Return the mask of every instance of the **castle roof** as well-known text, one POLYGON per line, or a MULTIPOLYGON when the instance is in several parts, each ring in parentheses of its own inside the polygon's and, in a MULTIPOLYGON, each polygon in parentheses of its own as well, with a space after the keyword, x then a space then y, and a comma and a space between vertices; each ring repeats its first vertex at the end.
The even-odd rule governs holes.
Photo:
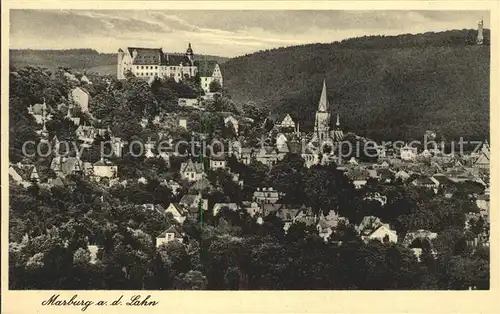
POLYGON ((166 65, 167 63, 165 56, 161 48, 146 48, 132 47, 128 47, 127 49, 130 55, 133 56, 133 52, 136 51, 137 55, 133 60, 132 64, 137 65, 152 65, 150 64, 159 65, 166 65))
POLYGON ((181 64, 185 66, 191 66, 191 62, 187 56, 185 55, 174 55, 168 54, 166 55, 167 63, 168 65, 177 66, 181 64))
POLYGON ((198 68, 198 72, 200 77, 210 77, 213 75, 215 68, 218 63, 214 60, 201 60, 199 61, 195 61, 195 64, 198 68))
POLYGON ((148 48, 132 47, 128 47, 127 50, 132 58, 135 50, 137 52, 137 56, 133 59, 132 64, 137 65, 167 65, 178 66, 181 64, 188 66, 192 65, 190 60, 187 55, 173 54, 168 54, 163 52, 162 48, 148 48))

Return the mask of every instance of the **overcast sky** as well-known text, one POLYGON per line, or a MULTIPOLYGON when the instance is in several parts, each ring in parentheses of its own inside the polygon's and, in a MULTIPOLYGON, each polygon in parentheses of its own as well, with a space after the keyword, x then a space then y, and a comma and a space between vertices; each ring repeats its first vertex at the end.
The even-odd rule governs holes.
POLYGON ((195 53, 208 54, 231 57, 270 48, 310 43, 327 43, 347 38, 368 35, 391 35, 453 29, 476 28, 478 20, 484 18, 485 27, 489 28, 489 13, 485 11, 243 11, 159 11, 61 10, 11 10, 10 21, 10 48, 50 49, 93 48, 100 52, 115 52, 121 47, 131 46, 160 47, 169 52, 184 52, 188 42, 191 42, 195 53))

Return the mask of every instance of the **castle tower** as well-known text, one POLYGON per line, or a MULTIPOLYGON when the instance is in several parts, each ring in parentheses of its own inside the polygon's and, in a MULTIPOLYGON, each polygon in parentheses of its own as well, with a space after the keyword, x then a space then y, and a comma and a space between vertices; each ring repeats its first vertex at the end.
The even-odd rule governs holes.
POLYGON ((124 56, 125 55, 124 51, 120 48, 118 51, 117 58, 117 79, 119 79, 120 80, 125 78, 123 66, 123 62, 124 56))
POLYGON ((194 55, 191 45, 191 43, 189 43, 188 46, 186 53, 186 55, 190 61, 192 66, 194 63, 194 55))
POLYGON ((477 43, 478 45, 482 45, 484 40, 483 33, 483 20, 481 19, 478 23, 478 28, 477 43))
POLYGON ((328 111, 328 105, 326 87, 326 83, 324 79, 323 86, 319 102, 318 109, 316 112, 315 119, 314 135, 314 139, 320 142, 327 140, 329 137, 330 126, 329 128, 330 120, 330 114, 328 111))

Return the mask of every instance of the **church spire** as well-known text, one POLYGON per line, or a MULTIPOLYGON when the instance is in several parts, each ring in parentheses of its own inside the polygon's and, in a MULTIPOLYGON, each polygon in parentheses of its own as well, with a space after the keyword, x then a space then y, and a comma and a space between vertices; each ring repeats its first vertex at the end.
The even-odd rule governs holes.
POLYGON ((339 115, 337 112, 336 126, 339 127, 340 126, 339 115))
POLYGON ((324 79, 323 84, 322 92, 320 98, 318 109, 319 112, 325 112, 328 110, 328 106, 326 90, 326 82, 324 79))

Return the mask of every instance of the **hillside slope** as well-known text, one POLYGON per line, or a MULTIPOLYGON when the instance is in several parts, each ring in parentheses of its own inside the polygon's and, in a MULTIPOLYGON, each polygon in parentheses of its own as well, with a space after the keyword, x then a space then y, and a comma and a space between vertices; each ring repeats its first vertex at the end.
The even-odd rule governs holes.
MULTIPOLYGON (((77 70, 85 70, 96 73, 108 75, 116 75, 117 54, 113 53, 99 53, 92 49, 49 50, 10 49, 10 65, 19 68, 27 66, 41 67, 51 69, 56 69, 60 67, 65 67, 77 70)), ((215 56, 201 55, 194 55, 198 59, 204 58, 217 60, 221 64, 229 58, 215 56)))
MULTIPOLYGON (((222 65, 225 84, 234 99, 240 101, 254 101, 258 104, 269 108, 271 112, 288 112, 301 123, 302 130, 312 129, 314 113, 317 107, 323 79, 326 79, 332 118, 339 111, 343 127, 359 134, 381 139, 420 138, 427 129, 433 129, 447 138, 469 137, 485 138, 489 133, 489 82, 490 54, 489 45, 478 46, 474 44, 476 33, 473 29, 413 35, 404 35, 388 37, 378 36, 356 38, 330 44, 315 44, 268 50, 232 59, 222 65)), ((489 39, 489 31, 485 37, 489 39)))

